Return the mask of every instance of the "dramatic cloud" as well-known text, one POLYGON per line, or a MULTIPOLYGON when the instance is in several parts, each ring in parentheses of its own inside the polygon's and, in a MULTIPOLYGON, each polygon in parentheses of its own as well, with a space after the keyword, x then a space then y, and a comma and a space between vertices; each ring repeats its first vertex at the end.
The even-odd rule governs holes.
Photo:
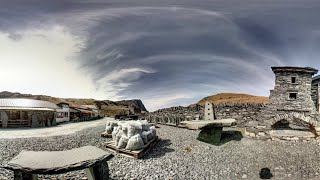
MULTIPOLYGON (((24 56, 28 63, 5 61, 8 72, 2 72, 2 77, 9 76, 9 71, 15 72, 20 76, 24 73, 28 77, 41 73, 34 83, 28 82, 29 91, 42 92, 49 95, 94 97, 100 99, 125 99, 138 98, 143 100, 149 110, 175 105, 187 105, 195 102, 205 96, 220 92, 241 92, 267 96, 275 80, 269 66, 287 65, 320 67, 318 62, 320 42, 320 23, 318 22, 320 3, 311 0, 304 1, 292 0, 256 1, 246 0, 242 2, 236 1, 188 1, 154 1, 150 0, 126 1, 34 1, 21 3, 10 1, 0 8, 0 44, 1 50, 11 47, 24 53, 17 53, 24 56), (24 69, 16 70, 14 65, 21 63, 27 67, 40 65, 30 73, 24 69), (41 64, 47 64, 49 68, 63 65, 63 72, 43 68, 41 64), (53 89, 62 78, 60 90, 53 89), (39 51, 38 47, 46 50, 39 51), (34 35, 41 34, 40 38, 34 35), (51 47, 54 51, 50 52, 51 47)), ((1 79, 3 90, 26 91, 26 86, 22 86, 20 81, 16 80, 11 83, 1 79)), ((6 50, 5 56, 0 51, 1 67, 6 56, 17 58, 18 55, 6 50)))

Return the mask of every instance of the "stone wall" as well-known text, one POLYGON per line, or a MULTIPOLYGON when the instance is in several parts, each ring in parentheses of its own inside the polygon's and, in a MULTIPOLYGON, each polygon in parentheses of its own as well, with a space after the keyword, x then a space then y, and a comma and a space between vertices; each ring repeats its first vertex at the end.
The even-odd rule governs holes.
POLYGON ((265 108, 265 104, 259 103, 243 103, 241 104, 226 104, 214 105, 214 112, 217 119, 220 119, 233 118, 237 120, 237 126, 242 127, 243 127, 247 126, 250 121, 259 121, 258 117, 262 109, 265 108))
POLYGON ((145 114, 144 117, 146 119, 150 122, 152 122, 164 124, 177 125, 182 121, 194 120, 199 119, 203 119, 204 111, 204 110, 203 106, 197 105, 193 105, 195 106, 191 106, 185 107, 181 106, 166 108, 157 110, 157 111, 145 114))
MULTIPOLYGON (((245 127, 250 121, 258 121, 258 116, 261 111, 265 106, 265 104, 257 103, 242 103, 232 104, 228 103, 230 104, 225 104, 213 105, 214 117, 217 119, 222 119, 233 118, 237 120, 237 126, 241 127, 245 127)), ((182 121, 186 121, 199 119, 200 120, 204 120, 204 113, 205 109, 201 106, 185 107, 180 106, 178 107, 174 107, 162 109, 151 113, 148 113, 145 118, 151 122, 157 122, 157 123, 177 125, 182 121)))
POLYGON ((313 103, 314 101, 314 105, 316 109, 316 111, 320 112, 319 111, 319 93, 320 93, 319 89, 320 91, 319 87, 320 89, 319 82, 320 84, 320 79, 316 79, 318 80, 312 81, 311 90, 311 96, 313 103))

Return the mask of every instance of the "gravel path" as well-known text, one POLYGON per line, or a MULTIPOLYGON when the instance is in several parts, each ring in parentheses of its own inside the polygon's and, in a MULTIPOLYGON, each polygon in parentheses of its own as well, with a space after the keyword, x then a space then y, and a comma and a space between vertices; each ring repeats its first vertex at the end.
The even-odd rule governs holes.
MULTIPOLYGON (((117 155, 109 162, 109 166, 112 179, 201 179, 259 179, 259 173, 262 168, 268 168, 270 169, 274 179, 320 179, 320 146, 315 142, 272 141, 256 140, 242 137, 241 141, 230 141, 220 146, 215 146, 200 142, 196 140, 198 132, 189 130, 166 126, 161 126, 157 131, 161 140, 150 153, 140 160, 133 159, 117 155)), ((60 150, 69 149, 86 145, 94 145, 103 149, 103 144, 106 139, 100 138, 100 133, 104 130, 104 126, 81 130, 75 134, 65 136, 41 138, 17 139, 0 139, 0 163, 4 164, 17 154, 23 149, 30 150, 60 150)), ((84 177, 83 170, 62 175, 56 176, 41 176, 45 179, 63 179, 80 179, 84 177)), ((0 179, 12 179, 12 173, 0 168, 0 179)))
POLYGON ((43 137, 56 136, 69 135, 81 130, 93 127, 101 126, 105 126, 107 120, 114 120, 114 118, 105 117, 105 118, 97 120, 91 121, 87 121, 76 123, 69 122, 50 127, 32 128, 12 128, 0 129, 0 139, 3 138, 11 139, 16 138, 26 138, 43 137))

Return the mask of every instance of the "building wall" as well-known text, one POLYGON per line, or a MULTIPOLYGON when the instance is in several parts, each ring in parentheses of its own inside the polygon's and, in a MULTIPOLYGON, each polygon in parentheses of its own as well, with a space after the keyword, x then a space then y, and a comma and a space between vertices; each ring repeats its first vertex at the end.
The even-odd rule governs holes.
POLYGON ((308 73, 281 72, 276 72, 275 75, 276 79, 275 80, 275 85, 274 89, 270 95, 270 105, 275 107, 275 109, 280 110, 293 110, 310 111, 314 110, 314 104, 311 98, 311 81, 312 75, 308 73), (289 93, 297 93, 297 99, 293 100, 289 100, 289 93), (291 83, 291 77, 296 77, 296 83, 291 83))
POLYGON ((9 110, 5 110, 0 112, 2 122, 1 123, 1 127, 5 128, 10 127, 41 127, 52 126, 56 125, 56 123, 54 117, 54 112, 52 111, 29 111, 9 110))
POLYGON ((69 107, 64 107, 61 109, 56 109, 56 121, 57 123, 70 121, 70 112, 69 107))
POLYGON ((260 116, 258 117, 259 121, 263 121, 263 123, 267 128, 271 128, 272 125, 280 120, 287 120, 291 124, 300 126, 299 123, 309 123, 314 125, 318 124, 319 115, 316 110, 317 101, 315 98, 315 94, 317 94, 318 88, 314 85, 312 85, 312 73, 300 72, 275 72, 275 85, 274 89, 270 91, 269 103, 267 104, 265 108, 261 110, 260 116), (297 92, 297 98, 293 100, 289 100, 288 94, 291 92, 297 92), (296 83, 291 83, 291 77, 296 77, 296 83), (296 121, 299 124, 295 124, 296 121))

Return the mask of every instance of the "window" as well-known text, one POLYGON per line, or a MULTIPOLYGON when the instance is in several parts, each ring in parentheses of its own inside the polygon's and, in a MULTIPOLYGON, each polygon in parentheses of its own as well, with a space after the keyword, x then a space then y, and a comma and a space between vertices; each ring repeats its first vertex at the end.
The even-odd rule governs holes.
POLYGON ((289 93, 289 99, 292 100, 297 99, 297 93, 289 93))
POLYGON ((22 116, 21 114, 22 119, 27 120, 28 120, 28 113, 26 111, 22 111, 22 116))
POLYGON ((210 113, 207 114, 210 115, 210 113))
POLYGON ((18 111, 9 111, 8 114, 8 118, 11 120, 16 120, 20 119, 20 112, 18 111))
POLYGON ((291 83, 296 83, 296 77, 291 77, 291 83))

